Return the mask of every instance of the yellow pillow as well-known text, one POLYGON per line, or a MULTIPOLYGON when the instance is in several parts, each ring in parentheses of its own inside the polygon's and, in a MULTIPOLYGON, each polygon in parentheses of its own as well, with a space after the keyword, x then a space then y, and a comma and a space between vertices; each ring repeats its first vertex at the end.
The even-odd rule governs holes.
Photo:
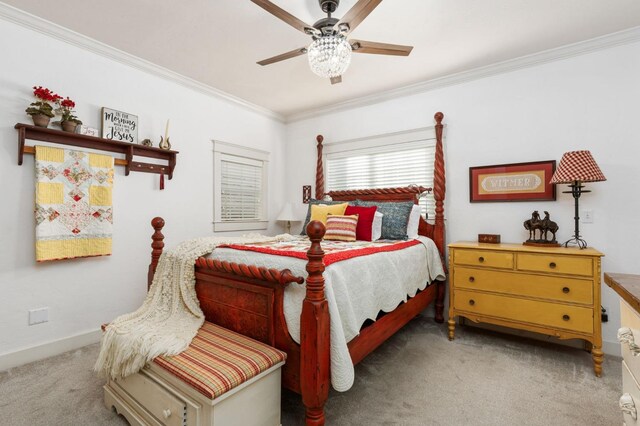
POLYGON ((343 215, 349 203, 343 203, 341 204, 327 205, 323 204, 311 205, 311 214, 310 221, 317 220, 322 222, 326 227, 327 221, 327 214, 336 215, 343 215))

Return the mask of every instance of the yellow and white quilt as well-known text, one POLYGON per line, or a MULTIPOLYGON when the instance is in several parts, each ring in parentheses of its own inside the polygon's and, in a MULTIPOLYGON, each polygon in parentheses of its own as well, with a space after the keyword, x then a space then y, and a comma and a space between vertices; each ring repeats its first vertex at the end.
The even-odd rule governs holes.
POLYGON ((36 146, 36 194, 35 207, 36 229, 36 260, 41 261, 105 255, 110 255, 112 250, 112 233, 113 219, 112 196, 114 159, 110 156, 65 149, 40 146, 36 146))

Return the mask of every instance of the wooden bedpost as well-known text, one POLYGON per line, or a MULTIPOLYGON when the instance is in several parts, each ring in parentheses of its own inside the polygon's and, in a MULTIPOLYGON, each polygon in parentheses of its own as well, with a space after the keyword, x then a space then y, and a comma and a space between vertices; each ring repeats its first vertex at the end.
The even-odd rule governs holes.
POLYGON ((152 283, 153 279, 158 263, 160 257, 163 251, 164 245, 164 236, 161 232, 165 224, 164 219, 160 217, 156 217, 150 222, 155 231, 152 236, 152 241, 151 248, 152 246, 151 262, 149 266, 148 275, 148 289, 150 288, 152 283))
POLYGON ((324 405, 328 397, 330 382, 330 337, 328 305, 325 297, 323 273, 325 269, 323 261, 324 253, 321 247, 320 243, 325 233, 325 226, 320 221, 313 221, 308 224, 306 231, 312 243, 307 253, 308 261, 306 268, 308 275, 306 282, 306 295, 303 302, 301 318, 301 332, 300 341, 301 345, 300 378, 301 392, 306 414, 306 426, 319 426, 325 424, 324 405))
POLYGON ((321 201, 324 197, 324 183, 323 160, 323 136, 319 134, 316 138, 317 142, 317 155, 316 178, 316 193, 315 198, 321 201))
MULTIPOLYGON (((435 201, 435 211, 434 240, 442 256, 443 263, 446 265, 445 260, 445 250, 446 246, 445 239, 444 203, 446 187, 445 186, 445 169, 442 138, 443 136, 443 126, 442 121, 445 115, 441 112, 437 112, 434 116, 436 123, 435 127, 436 135, 436 146, 435 155, 433 192, 435 201)), ((437 281, 437 296, 435 306, 435 320, 440 323, 444 322, 443 311, 444 313, 445 281, 437 281)))

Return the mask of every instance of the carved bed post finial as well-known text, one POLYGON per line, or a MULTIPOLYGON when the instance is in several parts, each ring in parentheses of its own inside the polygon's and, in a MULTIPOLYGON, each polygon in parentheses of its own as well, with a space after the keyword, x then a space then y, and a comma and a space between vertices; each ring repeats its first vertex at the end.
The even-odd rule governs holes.
POLYGON ((318 135, 316 138, 317 142, 317 155, 316 178, 316 194, 315 198, 319 200, 323 199, 324 195, 324 183, 323 160, 323 146, 322 144, 324 139, 322 135, 318 135))
POLYGON ((328 305, 325 298, 323 273, 325 268, 323 261, 324 253, 321 247, 320 243, 325 233, 325 226, 320 221, 311 221, 307 227, 306 231, 312 243, 307 253, 308 261, 306 268, 308 275, 306 282, 306 295, 303 302, 301 318, 301 341, 300 381, 302 397, 306 413, 306 425, 320 426, 325 424, 324 405, 328 397, 330 382, 329 374, 330 370, 330 342, 328 305))
MULTIPOLYGON (((443 257, 443 262, 445 262, 444 256, 445 244, 444 202, 445 198, 445 170, 443 148, 443 126, 442 121, 445 115, 441 112, 437 112, 434 116, 436 123, 435 127, 436 135, 436 146, 435 155, 433 192, 435 201, 435 211, 434 240, 439 250, 443 257)), ((437 296, 435 306, 435 320, 440 323, 444 322, 443 311, 444 313, 445 283, 442 281, 437 281, 437 296)))
POLYGON ((161 232, 165 224, 164 219, 160 217, 156 217, 150 222, 155 231, 152 236, 152 243, 151 245, 152 249, 151 262, 149 266, 148 275, 148 289, 150 288, 152 283, 153 279, 158 263, 159 259, 162 254, 164 246, 164 236, 162 232, 161 232))

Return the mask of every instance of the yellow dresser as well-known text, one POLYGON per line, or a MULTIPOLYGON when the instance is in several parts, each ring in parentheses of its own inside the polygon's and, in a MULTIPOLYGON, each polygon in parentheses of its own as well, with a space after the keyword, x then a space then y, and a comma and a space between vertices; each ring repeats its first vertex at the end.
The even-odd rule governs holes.
POLYGON ((622 394, 619 400, 619 406, 623 414, 624 424, 628 426, 635 425, 640 425, 640 419, 638 419, 638 408, 640 408, 640 387, 639 383, 640 373, 640 275, 605 273, 605 282, 621 296, 620 307, 620 313, 621 327, 618 331, 618 338, 620 342, 623 357, 622 366, 622 394))
POLYGON ((475 322, 483 322, 551 335, 563 339, 581 339, 590 343, 595 375, 601 376, 603 358, 601 329, 600 298, 601 253, 591 248, 584 249, 557 247, 537 247, 518 244, 487 244, 471 242, 458 242, 449 245, 450 293, 449 320, 449 339, 453 341, 455 330, 455 316, 463 317, 475 322))

